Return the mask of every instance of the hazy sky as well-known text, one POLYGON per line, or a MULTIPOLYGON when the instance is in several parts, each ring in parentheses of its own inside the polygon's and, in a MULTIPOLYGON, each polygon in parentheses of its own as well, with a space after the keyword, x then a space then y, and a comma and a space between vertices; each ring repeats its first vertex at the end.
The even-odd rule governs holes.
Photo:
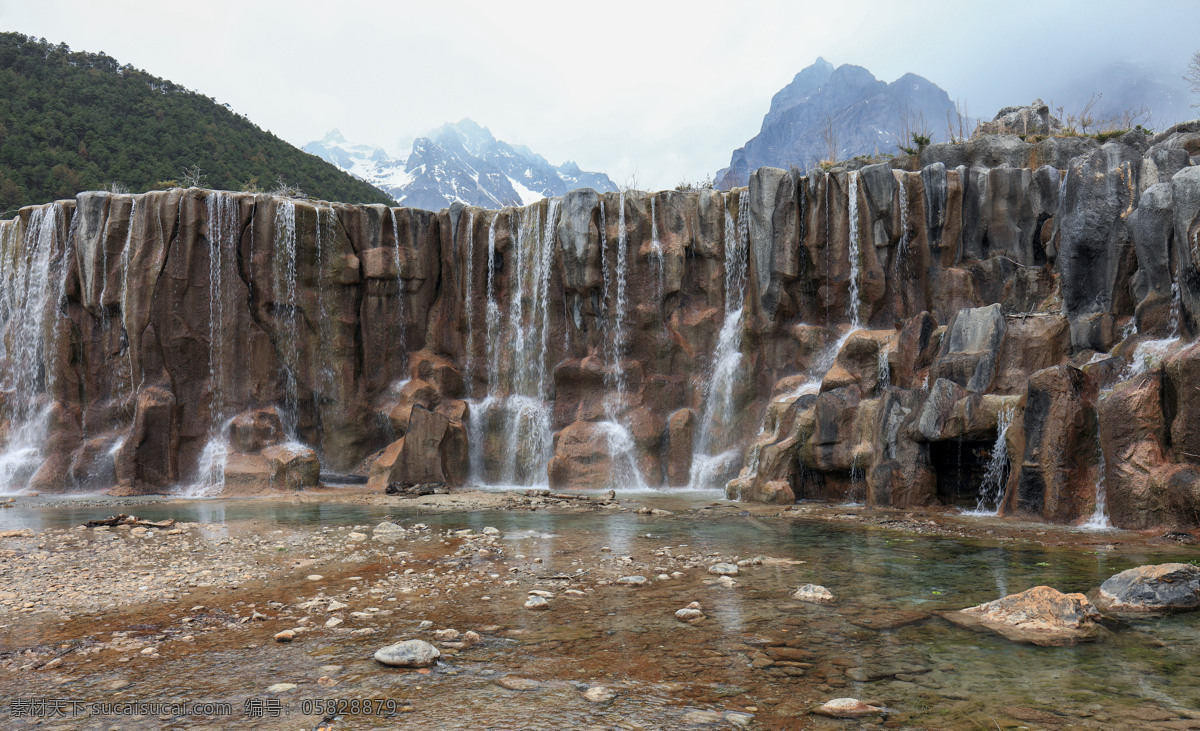
POLYGON ((0 0, 0 28, 63 42, 78 50, 99 51, 212 97, 299 147, 337 126, 352 141, 382 145, 394 153, 399 142, 465 116, 489 128, 498 138, 528 146, 555 164, 571 158, 585 169, 607 172, 617 183, 659 189, 701 178, 728 164, 731 152, 757 133, 771 96, 820 55, 834 64, 860 64, 887 82, 912 71, 942 86, 974 116, 990 116, 1002 105, 1029 102, 1106 61, 1133 61, 1178 79, 1199 41, 1200 4, 1194 0, 1154 2, 1011 0, 1000 4, 955 1, 690 2, 392 2, 291 0, 287 3, 0 0))

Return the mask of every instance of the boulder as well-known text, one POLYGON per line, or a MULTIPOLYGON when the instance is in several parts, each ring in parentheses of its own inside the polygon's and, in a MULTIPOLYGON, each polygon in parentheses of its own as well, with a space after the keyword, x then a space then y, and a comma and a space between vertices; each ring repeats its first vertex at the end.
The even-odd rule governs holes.
POLYGON ((270 446, 262 450, 262 456, 268 461, 272 483, 276 488, 301 489, 316 487, 319 483, 320 463, 315 450, 302 445, 287 443, 270 446))
POLYGON ((799 587, 797 591, 792 594, 792 598, 808 603, 821 604, 829 604, 834 602, 835 598, 832 592, 823 586, 812 584, 806 584, 799 587))
POLYGON ((413 639, 401 642, 384 647, 375 652, 374 659, 383 664, 396 667, 427 667, 436 663, 442 654, 435 646, 422 640, 413 639))
POLYGON ((1145 565, 1123 571, 1107 579, 1100 587, 1096 602, 1098 607, 1107 612, 1137 613, 1186 611, 1200 608, 1200 567, 1192 564, 1167 563, 1156 565, 1145 565))
POLYGON ((249 454, 260 452, 263 448, 283 441, 284 435, 283 426, 277 411, 274 407, 249 410, 237 415, 230 424, 230 445, 238 452, 249 454))
POLYGON ((833 718, 851 719, 882 714, 886 713, 886 709, 866 703, 858 699, 852 698, 836 698, 825 703, 812 711, 816 714, 833 718))
POLYGON ((1048 586, 1037 586, 1026 591, 959 611, 942 613, 943 617, 957 625, 976 631, 990 631, 1015 642, 1054 647, 1066 646, 1099 639, 1105 630, 1097 621, 1101 615, 1083 594, 1064 594, 1048 586))

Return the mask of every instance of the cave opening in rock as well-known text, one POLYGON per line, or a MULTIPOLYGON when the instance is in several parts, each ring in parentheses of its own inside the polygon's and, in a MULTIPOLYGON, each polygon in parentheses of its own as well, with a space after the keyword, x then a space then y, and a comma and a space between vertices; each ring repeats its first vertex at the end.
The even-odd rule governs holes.
POLYGON ((936 476, 936 492, 940 504, 971 509, 977 506, 980 489, 984 483, 995 440, 953 439, 929 444, 929 457, 936 476))

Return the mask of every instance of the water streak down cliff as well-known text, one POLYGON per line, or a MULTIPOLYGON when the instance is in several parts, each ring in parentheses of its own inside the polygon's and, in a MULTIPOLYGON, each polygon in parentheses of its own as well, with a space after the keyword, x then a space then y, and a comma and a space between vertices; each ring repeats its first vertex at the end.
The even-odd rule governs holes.
POLYGON ((684 486, 699 472, 728 480, 739 467, 693 469, 693 452, 706 459, 729 444, 749 459, 728 490, 749 500, 854 499, 885 505, 949 503, 975 507, 983 481, 1005 480, 1000 510, 1069 523, 1092 517, 1098 483, 1116 525, 1193 524, 1200 508, 1200 350, 1191 344, 1200 318, 1200 174, 1184 145, 1133 146, 1113 142, 1073 160, 1065 170, 931 165, 911 173, 876 164, 853 173, 758 170, 745 190, 607 194, 584 190, 522 208, 422 210, 335 204, 193 189, 126 195, 95 193, 26 210, 0 227, 0 315, 4 329, 5 490, 161 492, 222 477, 229 492, 312 482, 317 458, 328 471, 369 473, 373 482, 481 481, 607 488, 615 475, 635 469, 648 486, 684 486), (1011 409, 1006 465, 991 464, 1001 415, 1011 409))

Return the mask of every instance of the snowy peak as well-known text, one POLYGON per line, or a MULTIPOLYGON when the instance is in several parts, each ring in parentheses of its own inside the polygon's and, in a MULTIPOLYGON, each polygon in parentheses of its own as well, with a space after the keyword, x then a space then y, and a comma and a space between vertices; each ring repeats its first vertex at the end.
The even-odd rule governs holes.
POLYGON ((617 188, 605 174, 582 171, 573 161, 556 167, 526 147, 497 140, 489 130, 468 118, 455 123, 448 123, 413 141, 409 156, 403 160, 390 157, 382 148, 348 143, 338 130, 331 130, 321 141, 308 143, 304 149, 373 184, 391 195, 402 205, 437 210, 456 202, 492 208, 531 203, 542 198, 561 195, 577 188, 588 187, 601 191, 613 191, 617 188))

